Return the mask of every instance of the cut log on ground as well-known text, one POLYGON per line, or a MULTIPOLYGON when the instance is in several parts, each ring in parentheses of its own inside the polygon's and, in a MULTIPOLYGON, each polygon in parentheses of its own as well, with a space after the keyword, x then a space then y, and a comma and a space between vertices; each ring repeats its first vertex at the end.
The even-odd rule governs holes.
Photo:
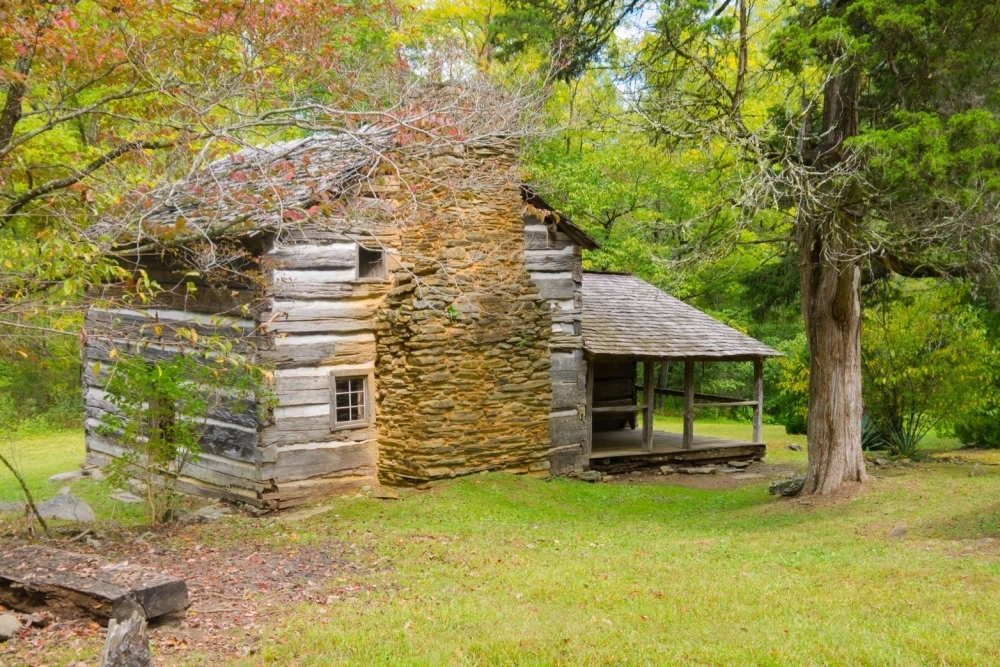
POLYGON ((70 617, 88 616, 106 622, 112 619, 125 620, 136 610, 143 618, 150 619, 184 610, 189 604, 186 583, 180 579, 125 564, 111 564, 99 558, 41 546, 24 546, 0 554, 0 604, 27 613, 50 611, 58 615, 70 617))

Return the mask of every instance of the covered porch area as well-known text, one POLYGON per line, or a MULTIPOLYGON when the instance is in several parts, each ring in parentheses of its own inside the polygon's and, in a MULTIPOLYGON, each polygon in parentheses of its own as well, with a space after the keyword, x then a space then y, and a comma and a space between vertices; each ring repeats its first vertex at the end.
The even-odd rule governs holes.
POLYGON ((763 400, 763 361, 780 353, 630 275, 589 273, 584 275, 583 337, 587 361, 587 420, 590 437, 584 455, 591 465, 615 464, 638 457, 650 463, 703 463, 761 458, 765 450, 762 434, 763 400), (751 362, 753 369, 752 395, 743 398, 695 392, 695 368, 698 362, 751 362), (749 440, 731 440, 697 435, 694 418, 701 408, 752 407, 752 433, 749 440), (655 429, 655 413, 658 395, 683 398, 683 421, 678 433, 655 429), (657 364, 683 365, 683 380, 680 388, 656 388, 657 364))

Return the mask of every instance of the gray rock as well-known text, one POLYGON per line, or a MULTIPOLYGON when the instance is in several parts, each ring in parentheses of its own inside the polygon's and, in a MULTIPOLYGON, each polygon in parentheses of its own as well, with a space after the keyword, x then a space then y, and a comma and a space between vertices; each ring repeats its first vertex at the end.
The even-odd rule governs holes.
POLYGON ((981 476, 985 474, 985 468, 981 464, 977 463, 973 465, 973 466, 969 474, 970 477, 974 477, 981 476))
POLYGON ((888 537, 893 538, 900 538, 904 536, 907 532, 907 528, 904 526, 896 526, 890 530, 887 534, 888 537))
POLYGON ((143 499, 136 495, 126 491, 121 491, 110 495, 111 499, 126 503, 139 503, 143 502, 143 499))
POLYGON ((750 473, 743 472, 732 475, 732 478, 740 480, 763 479, 765 478, 765 475, 756 473, 750 473))
POLYGON ((105 473, 99 468, 91 468, 86 471, 91 479, 95 481, 105 481, 106 477, 105 473))
POLYGON ((890 461, 888 459, 884 458, 876 458, 874 462, 876 466, 880 466, 882 467, 890 465, 890 461))
POLYGON ((195 514, 199 518, 203 520, 213 520, 232 515, 233 511, 230 507, 219 504, 213 504, 198 509, 195 514))
POLYGON ((84 471, 80 470, 77 470, 53 475, 48 478, 48 482, 53 484, 67 482, 72 482, 83 478, 85 475, 84 471))
POLYGON ((366 493, 372 491, 372 486, 370 485, 363 485, 360 489, 360 491, 366 493))
POLYGON ((395 500, 400 498, 399 493, 394 489, 380 486, 373 491, 372 497, 378 499, 395 500))
POLYGON ((715 466, 692 466, 688 467, 682 467, 678 468, 678 472, 685 474, 714 474, 717 469, 715 466))
POLYGON ((4 642, 14 637, 15 634, 21 629, 22 625, 19 619, 15 616, 11 614, 2 614, 0 617, 0 642, 4 642))
POLYGON ((790 479, 772 483, 768 488, 769 492, 773 495, 794 496, 800 492, 804 485, 805 479, 805 475, 799 475, 790 479))
POLYGON ((676 472, 675 467, 667 465, 662 465, 659 469, 662 474, 666 475, 670 474, 674 474, 676 472))
POLYGON ((741 469, 739 468, 727 466, 721 466, 715 469, 716 474, 731 474, 740 472, 741 469))
POLYGON ((731 467, 742 469, 748 468, 752 463, 752 461, 730 461, 726 464, 731 467))
POLYGON ((55 519, 82 522, 96 522, 96 516, 91 508, 86 503, 71 495, 58 495, 49 500, 37 505, 39 515, 45 519, 55 519))
POLYGON ((802 451, 802 446, 796 443, 790 443, 785 446, 786 449, 789 450, 798 452, 802 451))
POLYGON ((0 511, 5 512, 22 512, 27 508, 26 502, 16 501, 14 502, 0 502, 0 511))
POLYGON ((584 471, 578 474, 577 476, 580 480, 593 483, 596 482, 600 482, 602 478, 602 475, 600 471, 588 470, 590 471, 584 471))

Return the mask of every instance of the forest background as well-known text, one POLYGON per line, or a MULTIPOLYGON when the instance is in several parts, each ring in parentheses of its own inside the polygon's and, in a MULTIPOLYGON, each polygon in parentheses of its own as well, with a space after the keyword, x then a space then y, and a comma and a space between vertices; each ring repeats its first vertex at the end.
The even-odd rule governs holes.
MULTIPOLYGON (((454 81, 483 76, 499 87, 529 91, 537 107, 524 142, 525 179, 603 245, 585 256, 586 269, 632 272, 786 354, 765 368, 766 419, 798 434, 805 431, 809 364, 802 308, 799 259, 791 233, 794 205, 748 211, 746 182, 756 173, 715 108, 717 90, 737 90, 740 121, 754 137, 809 105, 827 76, 819 64, 788 53, 816 46, 796 33, 816 11, 843 18, 839 5, 851 5, 903 44, 916 45, 940 17, 930 3, 671 2, 540 0, 441 0, 421 4, 346 2, 245 3, 217 0, 195 3, 85 0, 0 6, 0 84, 4 87, 0 127, 0 423, 6 430, 44 430, 81 424, 79 327, 94 284, 125 278, 102 256, 102 240, 89 233, 104 212, 155 181, 179 175, 214 141, 221 155, 243 142, 302 135, 308 127, 259 122, 282 108, 321 98, 325 106, 360 111, 386 104, 390 81, 454 81), (700 103, 670 106, 680 98, 700 103)), ((864 268, 862 345, 866 444, 914 457, 922 438, 932 431, 955 434, 968 444, 1000 447, 1000 320, 993 291, 967 273, 922 264, 903 278, 867 257, 864 268)), ((881 170, 910 187, 916 175, 940 172, 943 183, 969 171, 990 191, 998 152, 992 99, 979 99, 951 116, 898 113, 882 135, 869 135, 868 142, 895 142, 881 170)), ((708 394, 749 395, 752 370, 737 364, 706 364, 698 369, 699 387, 708 394)), ((679 369, 663 366, 659 383, 676 387, 679 369)), ((749 420, 738 408, 708 417, 749 420)), ((965 59, 960 48, 925 57, 965 59)), ((137 298, 155 285, 129 285, 137 298)), ((997 16, 969 18, 989 25, 997 16)))

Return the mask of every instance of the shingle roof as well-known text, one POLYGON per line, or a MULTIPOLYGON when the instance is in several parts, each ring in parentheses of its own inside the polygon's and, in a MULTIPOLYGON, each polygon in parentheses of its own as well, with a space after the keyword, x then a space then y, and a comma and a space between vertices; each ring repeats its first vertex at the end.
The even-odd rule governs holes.
POLYGON ((582 330, 585 349, 591 354, 664 359, 746 360, 756 357, 781 356, 777 351, 671 296, 650 284, 630 275, 601 273, 585 273, 583 277, 583 309, 582 330))

